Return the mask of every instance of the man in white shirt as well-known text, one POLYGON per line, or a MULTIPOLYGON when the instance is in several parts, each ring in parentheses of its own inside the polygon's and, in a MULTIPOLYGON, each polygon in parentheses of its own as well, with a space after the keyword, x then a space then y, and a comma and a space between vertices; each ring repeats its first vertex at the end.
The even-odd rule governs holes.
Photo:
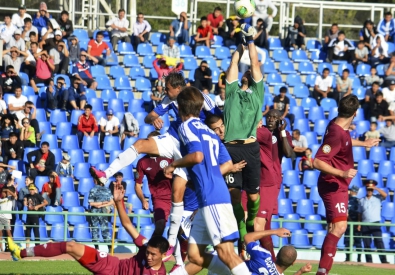
POLYGON ((386 119, 386 126, 381 128, 378 130, 385 140, 383 140, 380 142, 380 146, 387 148, 391 148, 395 146, 395 125, 393 125, 393 123, 391 119, 386 119))
POLYGON ((215 98, 215 105, 221 110, 223 110, 225 102, 225 90, 226 89, 222 88, 221 87, 220 92, 215 98))
POLYGON ((28 100, 26 96, 22 95, 22 87, 16 87, 15 89, 14 96, 10 96, 7 103, 8 104, 8 108, 10 112, 10 114, 14 114, 19 111, 23 111, 25 108, 25 104, 27 101, 28 100))
POLYGON ((149 33, 151 30, 151 26, 147 20, 144 20, 144 15, 143 13, 139 13, 137 19, 137 20, 133 27, 134 43, 133 42, 134 50, 137 51, 137 48, 138 44, 147 42, 148 41, 149 33))
POLYGON ((109 135, 115 136, 119 136, 119 128, 120 124, 119 120, 115 115, 114 117, 114 113, 112 109, 108 109, 106 113, 107 119, 103 117, 101 119, 99 124, 100 126, 100 144, 101 148, 103 147, 103 143, 106 136, 111 136, 109 135))
POLYGON ((395 101, 395 80, 390 80, 389 82, 389 86, 384 88, 382 91, 384 99, 385 100, 390 104, 395 101))
POLYGON ((23 51, 27 50, 26 49, 25 41, 21 38, 22 31, 19 29, 17 29, 14 34, 11 38, 9 42, 9 43, 6 44, 6 49, 11 49, 9 48, 15 47, 19 49, 17 50, 23 51))
POLYGON ((12 24, 16 26, 17 28, 21 29, 23 28, 25 24, 24 19, 26 18, 30 18, 31 20, 31 16, 27 13, 26 14, 26 9, 25 5, 20 5, 18 9, 18 13, 16 13, 12 15, 12 24))
POLYGON ((32 19, 30 18, 25 18, 24 22, 24 26, 22 30, 22 34, 21 37, 26 41, 30 41, 30 33, 33 32, 37 34, 38 34, 38 29, 34 26, 32 24, 32 19))
POLYGON ((4 25, 3 23, 0 27, 0 39, 3 40, 3 43, 6 44, 10 41, 17 28, 11 23, 11 19, 9 15, 5 15, 4 18, 4 25))
POLYGON ((267 27, 266 28, 268 35, 272 27, 273 22, 273 18, 276 17, 278 9, 277 8, 272 2, 271 0, 257 0, 259 1, 255 1, 256 6, 256 10, 253 16, 253 26, 255 26, 258 19, 260 18, 264 20, 267 27), (272 9, 272 14, 268 14, 268 8, 272 9))
POLYGON ((302 135, 298 129, 295 129, 292 133, 292 144, 294 147, 293 149, 297 157, 298 156, 304 156, 304 152, 308 149, 308 145, 306 137, 302 135))
POLYGON ((320 104, 320 100, 323 98, 331 97, 333 93, 331 92, 333 81, 332 77, 330 75, 329 77, 330 71, 328 68, 325 68, 322 73, 322 78, 321 76, 317 76, 315 83, 313 94, 313 96, 316 100, 318 104, 320 104))
POLYGON ((111 27, 112 28, 111 37, 111 41, 114 51, 115 51, 119 40, 123 41, 121 42, 126 42, 131 43, 131 41, 130 37, 127 32, 128 30, 129 25, 129 21, 125 18, 125 10, 121 8, 118 12, 118 17, 116 18, 110 19, 106 24, 107 27, 111 27))
POLYGON ((163 56, 173 58, 179 59, 180 57, 180 50, 178 46, 176 44, 175 46, 175 41, 176 41, 174 36, 170 36, 167 42, 167 46, 166 44, 163 44, 162 50, 163 52, 163 56))

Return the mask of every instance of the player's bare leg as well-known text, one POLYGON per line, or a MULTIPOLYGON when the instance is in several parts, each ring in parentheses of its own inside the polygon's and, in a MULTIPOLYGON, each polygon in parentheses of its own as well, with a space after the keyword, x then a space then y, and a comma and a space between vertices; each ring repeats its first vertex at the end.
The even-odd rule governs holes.
POLYGON ((162 236, 165 228, 166 226, 166 221, 163 219, 156 221, 155 224, 155 230, 152 236, 162 236))

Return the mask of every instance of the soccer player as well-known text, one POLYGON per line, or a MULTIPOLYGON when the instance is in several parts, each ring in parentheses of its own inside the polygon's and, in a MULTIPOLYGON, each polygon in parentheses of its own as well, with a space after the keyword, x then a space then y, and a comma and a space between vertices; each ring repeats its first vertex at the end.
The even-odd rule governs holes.
MULTIPOLYGON (((259 145, 256 139, 256 127, 262 116, 261 112, 264 95, 264 90, 263 77, 260 68, 257 51, 253 39, 253 27, 247 24, 242 24, 241 29, 244 35, 248 50, 251 63, 251 69, 245 72, 241 81, 242 85, 239 88, 238 81, 238 63, 243 54, 244 47, 241 43, 233 54, 230 65, 226 73, 226 84, 225 89, 226 103, 224 109, 224 119, 226 131, 224 138, 225 145, 232 159, 233 163, 237 163, 243 160, 247 163, 241 172, 233 174, 233 183, 228 182, 228 187, 242 189, 248 193, 248 201, 247 206, 248 216, 246 222, 246 227, 251 229, 254 225, 254 221, 259 207, 260 164, 259 157, 259 145)), ((242 242, 246 231, 243 227, 244 214, 241 203, 235 213, 240 229, 242 242)))
MULTIPOLYGON (((165 88, 166 96, 160 104, 146 116, 145 122, 153 125, 158 130, 163 127, 163 121, 160 117, 172 109, 177 115, 177 119, 172 122, 166 134, 146 139, 141 139, 137 141, 129 148, 119 155, 110 165, 108 169, 103 172, 92 167, 90 170, 92 177, 105 183, 115 172, 132 163, 140 154, 144 153, 153 155, 157 155, 171 159, 177 159, 182 158, 179 149, 178 127, 182 122, 178 115, 178 108, 176 102, 177 97, 181 90, 186 85, 184 77, 180 73, 174 72, 167 75, 165 79, 166 86, 165 88)), ((172 196, 171 225, 169 231, 169 239, 170 247, 165 260, 169 259, 173 253, 183 212, 183 199, 187 177, 187 173, 185 168, 179 168, 174 173, 172 196)), ((200 116, 204 119, 207 113, 221 113, 209 96, 203 95, 205 100, 200 116)))
POLYGON ((182 90, 177 99, 179 114, 183 122, 179 128, 181 147, 183 158, 176 160, 164 169, 165 175, 171 177, 174 170, 181 167, 187 167, 189 176, 193 182, 198 199, 199 208, 193 220, 188 249, 188 258, 193 264, 219 272, 227 267, 231 270, 232 274, 250 274, 246 265, 234 251, 233 243, 239 236, 236 220, 233 214, 229 192, 221 172, 219 158, 230 160, 228 153, 216 134, 200 121, 199 114, 204 102, 204 98, 199 90, 194 87, 187 87, 182 90), (204 252, 209 244, 213 245, 218 253, 218 257, 204 252))
MULTIPOLYGON (((142 189, 144 175, 147 177, 149 189, 152 197, 155 226, 155 230, 152 236, 162 236, 166 225, 167 220, 170 214, 171 206, 171 199, 172 193, 171 180, 165 177, 162 169, 167 166, 172 162, 172 159, 161 157, 157 157, 148 154, 139 160, 136 167, 135 180, 135 188, 136 194, 140 200, 144 209, 149 209, 148 201, 145 200, 142 189)), ((152 131, 147 138, 161 135, 158 131, 152 131)))
POLYGON ((379 139, 369 139, 364 141, 352 140, 348 130, 359 107, 359 103, 358 98, 354 95, 348 95, 341 99, 338 106, 338 116, 331 121, 327 127, 322 144, 318 150, 314 160, 314 167, 321 172, 318 181, 318 190, 326 209, 326 217, 329 229, 322 246, 319 267, 316 275, 327 275, 331 269, 336 252, 337 244, 339 240, 346 230, 347 226, 348 192, 348 187, 352 179, 358 171, 354 169, 354 161, 353 157, 352 146, 361 146, 370 147, 375 146, 379 143, 379 139))
POLYGON ((122 225, 131 236, 139 250, 137 254, 131 258, 121 260, 116 257, 109 255, 105 252, 98 251, 88 246, 83 245, 76 242, 65 242, 49 243, 21 250, 19 246, 15 244, 11 238, 7 238, 7 242, 13 259, 17 260, 28 257, 52 257, 64 254, 70 255, 82 265, 86 269, 95 274, 117 275, 122 274, 147 274, 166 275, 166 270, 162 260, 169 246, 168 242, 163 236, 156 236, 148 240, 138 232, 131 222, 127 215, 122 203, 125 191, 120 183, 116 183, 114 191, 114 199, 122 225))

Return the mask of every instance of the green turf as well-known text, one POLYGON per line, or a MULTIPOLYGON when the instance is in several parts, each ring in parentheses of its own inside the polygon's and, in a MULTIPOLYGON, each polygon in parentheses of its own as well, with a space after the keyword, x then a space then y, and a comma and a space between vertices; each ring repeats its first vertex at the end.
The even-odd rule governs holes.
MULTIPOLYGON (((35 274, 91 274, 74 261, 52 261, 21 261, 17 262, 7 261, 0 261, 0 274, 16 274, 20 275, 35 274)), ((385 269, 380 269, 362 266, 363 265, 353 265, 335 264, 330 274, 333 275, 369 275, 373 274, 388 275, 393 275, 395 270, 385 269)), ((297 263, 296 265, 289 268, 284 274, 289 275, 297 271, 302 265, 297 263)), ((169 271, 174 264, 170 262, 165 264, 169 271)), ((313 265, 313 272, 308 274, 314 274, 317 269, 317 265, 313 265)), ((204 275, 208 273, 204 270, 198 275, 204 275)))

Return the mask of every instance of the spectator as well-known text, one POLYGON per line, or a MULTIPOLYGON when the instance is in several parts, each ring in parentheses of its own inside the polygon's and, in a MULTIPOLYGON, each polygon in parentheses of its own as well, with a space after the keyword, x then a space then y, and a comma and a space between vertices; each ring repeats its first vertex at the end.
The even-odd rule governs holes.
POLYGON ((73 32, 73 24, 71 20, 69 19, 69 15, 68 11, 63 10, 61 13, 61 17, 59 18, 57 22, 58 22, 60 29, 60 30, 62 33, 63 38, 68 39, 73 32))
POLYGON ((200 25, 197 29, 197 32, 194 38, 195 41, 197 46, 200 45, 204 45, 210 48, 211 42, 213 39, 213 33, 210 25, 208 24, 207 17, 203 16, 200 21, 200 25))
POLYGON ((168 39, 167 44, 163 44, 162 50, 163 52, 163 56, 166 57, 178 59, 180 59, 180 50, 178 46, 176 45, 175 44, 175 38, 174 36, 170 36, 168 39))
POLYGON ((184 44, 188 45, 189 43, 189 30, 191 26, 191 24, 188 20, 186 12, 181 12, 180 17, 181 18, 173 20, 170 26, 170 35, 171 37, 175 37, 177 40, 178 44, 184 44))
POLYGON ((4 164, 8 164, 9 160, 22 160, 24 152, 24 147, 22 142, 18 138, 17 133, 13 132, 12 132, 10 133, 9 134, 9 139, 5 141, 3 141, 3 151, 2 149, 3 155, 3 162, 4 164))
POLYGON ((365 118, 370 117, 369 113, 370 103, 371 101, 375 100, 376 95, 380 90, 380 86, 378 82, 373 82, 371 88, 367 89, 365 94, 365 98, 363 103, 362 105, 363 111, 364 109, 365 118))
POLYGON ((366 132, 364 136, 365 136, 365 140, 370 139, 379 139, 380 137, 380 133, 377 129, 377 123, 375 122, 371 122, 370 126, 370 130, 366 132))
POLYGON ((66 153, 64 154, 63 155, 61 163, 60 161, 56 168, 56 174, 60 176, 61 177, 69 177, 74 178, 74 170, 72 165, 70 162, 71 159, 70 156, 66 153))
POLYGON ((384 100, 388 102, 388 104, 395 101, 395 80, 391 80, 388 87, 383 88, 382 92, 383 94, 384 100))
POLYGON ((28 164, 30 165, 30 169, 29 174, 34 178, 37 176, 49 176, 51 171, 54 171, 55 167, 55 157, 53 153, 49 150, 49 143, 45 141, 41 143, 41 148, 30 152, 27 155, 28 164), (34 156, 36 158, 33 160, 34 156))
POLYGON ((18 120, 20 128, 21 127, 23 127, 22 123, 24 118, 28 118, 30 122, 30 125, 33 127, 36 134, 36 138, 37 140, 41 138, 42 133, 40 133, 39 128, 39 124, 37 120, 36 119, 36 108, 33 103, 34 102, 28 101, 25 103, 25 107, 24 110, 21 111, 16 113, 16 116, 18 120))
POLYGON ((287 92, 288 92, 287 87, 284 86, 280 88, 280 94, 274 97, 274 101, 273 99, 274 105, 274 109, 278 110, 279 111, 281 115, 281 119, 283 119, 288 118, 291 124, 292 125, 294 121, 295 117, 293 114, 289 113, 290 101, 288 97, 286 96, 287 92))
POLYGON ((388 110, 389 106, 388 102, 384 100, 382 92, 377 92, 374 100, 371 100, 370 103, 369 116, 371 121, 374 122, 380 117, 378 116, 385 116, 389 115, 389 111, 388 110))
POLYGON ((349 78, 349 71, 348 69, 344 69, 340 78, 338 75, 336 82, 336 88, 335 99, 338 101, 345 96, 351 94, 352 90, 352 83, 353 83, 352 79, 349 78))
POLYGON ((326 33, 324 40, 325 45, 328 46, 328 44, 332 41, 337 39, 340 31, 337 23, 333 23, 331 27, 326 33))
POLYGON ((41 36, 41 40, 39 44, 42 49, 49 51, 49 49, 55 47, 55 45, 46 45, 45 48, 41 47, 45 44, 41 44, 41 42, 44 42, 49 39, 51 40, 55 38, 55 32, 57 29, 55 30, 53 27, 51 22, 49 21, 47 24, 47 26, 42 28, 40 35, 41 36), (48 48, 49 47, 51 48, 48 48))
MULTIPOLYGON (((112 208, 114 204, 113 197, 109 188, 105 187, 100 181, 95 181, 95 187, 92 188, 89 193, 88 200, 92 213, 103 213, 107 214, 111 212, 111 208, 112 208)), ((109 243, 111 239, 110 233, 108 225, 108 217, 104 216, 91 216, 91 227, 92 238, 94 242, 100 242, 99 237, 99 229, 101 232, 102 237, 105 242, 109 243)), ((98 249, 98 245, 95 245, 95 248, 98 249)))
POLYGON ((60 205, 61 195, 61 185, 59 177, 56 172, 52 171, 49 175, 49 182, 45 183, 42 188, 42 193, 41 191, 42 196, 48 203, 48 205, 53 206, 58 206, 60 205))
POLYGON ((394 38, 395 30, 395 22, 392 17, 392 13, 388 11, 384 14, 384 18, 382 19, 381 20, 378 25, 377 28, 378 33, 384 36, 385 41, 389 41, 393 42, 394 38))
POLYGON ((312 156, 312 150, 309 148, 307 148, 304 152, 304 157, 303 155, 298 164, 299 170, 299 171, 303 172, 307 170, 314 170, 313 162, 314 160, 312 156))
POLYGON ((263 19, 259 18, 257 21, 255 28, 256 29, 256 33, 253 38, 254 39, 254 43, 257 47, 262 48, 267 48, 267 37, 268 37, 265 24, 263 19))
POLYGON ((20 29, 16 29, 13 35, 10 39, 8 43, 6 44, 6 48, 9 49, 13 47, 15 47, 20 51, 25 52, 26 50, 26 46, 25 42, 21 37, 22 32, 20 29))
POLYGON ((285 46, 288 47, 292 47, 295 49, 300 49, 305 50, 305 43, 304 39, 306 35, 306 31, 303 25, 301 27, 298 22, 295 21, 293 25, 288 27, 288 33, 287 37, 285 41, 285 46))
POLYGON ((389 64, 384 65, 384 67, 383 69, 385 73, 385 83, 387 86, 389 82, 393 80, 395 80, 395 53, 392 53, 390 57, 390 61, 389 64))
POLYGON ((23 125, 20 132, 20 140, 22 141, 25 148, 29 147, 34 148, 32 147, 36 147, 36 133, 34 129, 30 124, 30 120, 28 118, 24 118, 22 121, 22 125, 23 125))
POLYGON ((13 115, 14 114, 18 111, 24 110, 25 108, 25 104, 27 100, 27 97, 23 95, 22 94, 22 89, 19 85, 19 87, 15 87, 14 94, 14 96, 10 96, 7 103, 8 103, 8 105, 9 113, 13 115))
POLYGON ((120 128, 121 142, 123 142, 125 138, 134 137, 138 137, 139 131, 139 125, 138 121, 134 118, 133 114, 129 112, 126 112, 124 116, 120 125, 120 128))
POLYGON ((371 46, 375 37, 377 33, 376 29, 373 22, 369 19, 365 21, 364 24, 363 28, 360 30, 359 35, 359 40, 362 41, 365 47, 371 50, 372 49, 371 46))
POLYGON ((27 243, 26 244, 26 248, 30 247, 30 242, 31 232, 33 228, 35 240, 40 241, 39 234, 39 219, 42 215, 34 214, 37 211, 45 211, 45 207, 48 203, 38 192, 36 187, 33 183, 28 186, 29 193, 24 199, 24 204, 29 212, 26 219, 25 225, 26 229, 25 234, 27 243))
POLYGON ((205 95, 209 95, 210 93, 210 92, 207 87, 203 87, 201 90, 201 92, 205 95))
POLYGON ((332 97, 333 98, 334 97, 333 92, 331 92, 333 80, 331 75, 329 77, 330 71, 328 68, 325 68, 322 73, 322 76, 318 75, 316 78, 315 83, 313 94, 313 96, 316 100, 319 105, 322 98, 332 97))
POLYGON ((256 6, 256 8, 255 12, 253 16, 253 21, 252 25, 255 26, 258 18, 262 18, 265 22, 267 33, 268 34, 270 33, 272 26, 273 22, 273 18, 276 17, 277 13, 277 7, 273 4, 271 0, 259 0, 255 2, 256 6), (272 9, 272 14, 268 15, 268 8, 272 9))
POLYGON ((39 90, 36 84, 41 83, 43 83, 47 87, 50 83, 51 78, 53 73, 55 69, 54 61, 50 55, 45 51, 42 51, 34 55, 34 57, 36 60, 36 76, 30 80, 30 84, 37 94, 39 90))
MULTIPOLYGON (((377 182, 373 180, 368 179, 363 182, 367 190, 366 197, 359 199, 359 206, 358 210, 359 216, 358 218, 359 222, 370 223, 381 223, 381 218, 378 213, 381 209, 381 205, 387 196, 386 192, 377 187, 377 182), (380 194, 374 195, 373 191, 377 191, 380 194)), ((382 239, 382 234, 380 226, 376 226, 364 225, 365 226, 358 225, 357 230, 361 232, 365 250, 365 252, 370 252, 371 242, 371 236, 373 236, 373 240, 376 248, 379 252, 384 252, 385 248, 382 239)), ((381 263, 389 263, 385 255, 379 255, 381 263)), ((372 258, 370 254, 367 253, 365 254, 366 262, 372 263, 372 258)))
POLYGON ((33 184, 34 186, 34 180, 32 177, 28 176, 26 176, 25 181, 25 186, 20 189, 18 193, 17 205, 17 209, 20 211, 23 211, 24 207, 24 199, 28 194, 29 196, 29 190, 28 188, 30 184, 33 184))
POLYGON ((352 61, 352 60, 354 53, 355 47, 353 43, 353 42, 346 38, 345 32, 341 31, 340 31, 337 38, 332 40, 328 45, 329 49, 328 54, 328 59, 331 63, 333 59, 334 60, 337 60, 352 61))
POLYGON ((42 37, 41 42, 39 42, 39 47, 42 49, 48 51, 46 52, 50 52, 51 49, 57 49, 57 44, 59 43, 63 43, 62 32, 59 30, 55 30, 49 29, 47 33, 42 37))
POLYGON ((7 65, 6 67, 5 65, 6 71, 6 76, 2 81, 2 89, 3 93, 9 93, 14 92, 17 87, 21 87, 22 85, 22 79, 20 78, 12 65, 7 65))
POLYGON ((100 135, 99 139, 101 149, 103 146, 105 136, 110 136, 108 135, 115 136, 119 136, 119 128, 120 124, 119 120, 115 115, 114 117, 114 113, 112 109, 108 109, 106 113, 106 115, 107 119, 103 117, 101 119, 99 123, 100 125, 100 135))
POLYGON ((355 122, 352 122, 351 125, 350 125, 348 130, 350 134, 351 138, 351 139, 358 140, 359 140, 359 136, 357 130, 356 131, 357 126, 356 126, 355 122))
POLYGON ((18 122, 16 121, 15 123, 15 117, 11 115, 5 115, 2 117, 1 128, 1 141, 3 142, 8 140, 9 138, 11 133, 14 132, 16 133, 19 129, 20 128, 18 122))
MULTIPOLYGON (((348 207, 348 219, 346 220, 353 222, 357 222, 358 220, 358 216, 359 200, 357 196, 359 189, 359 188, 355 185, 351 187, 349 196, 348 207)), ((353 231, 354 236, 351 245, 355 245, 357 252, 360 252, 362 249, 362 245, 361 232, 357 230, 358 226, 357 225, 353 225, 354 230, 353 231)), ((346 247, 350 247, 350 226, 348 223, 347 229, 344 236, 345 236, 344 241, 346 247)), ((350 261, 350 254, 346 252, 346 262, 350 261)), ((357 253, 357 262, 361 262, 361 254, 357 253)))
POLYGON ((14 24, 12 24, 10 15, 5 15, 4 18, 4 24, 0 25, 0 39, 3 40, 3 44, 8 44, 11 39, 17 28, 14 24))
POLYGON ((3 50, 3 58, 4 64, 2 65, 6 68, 10 65, 12 66, 15 73, 19 74, 21 67, 21 66, 24 61, 28 56, 29 55, 25 52, 18 50, 19 49, 15 47, 11 47, 13 48, 3 50), (7 54, 10 53, 11 55, 7 54))
POLYGON ((106 66, 106 59, 101 57, 104 50, 105 52, 106 50, 106 57, 110 56, 111 52, 109 47, 107 43, 103 40, 104 36, 103 32, 99 31, 96 35, 96 39, 91 39, 88 44, 88 46, 87 53, 92 56, 93 56, 98 60, 98 64, 102 66, 106 66))
POLYGON ((69 58, 72 63, 75 63, 79 61, 81 52, 77 37, 73 36, 71 36, 68 41, 69 58))
MULTIPOLYGON (((67 48, 65 43, 63 41, 59 41, 61 42, 57 43, 56 47, 51 49, 49 52, 49 54, 54 62, 55 69, 54 70, 53 74, 67 74, 70 60, 69 57, 69 52, 67 48)), ((56 36, 60 36, 60 30, 55 31, 56 36)))
POLYGON ((129 23, 125 16, 125 10, 121 8, 118 12, 118 17, 109 20, 106 24, 107 27, 111 27, 112 28, 111 35, 111 41, 113 48, 114 51, 117 50, 117 46, 119 39, 123 42, 131 43, 131 40, 129 35, 127 31, 128 31, 129 23))
POLYGON ((370 75, 365 76, 364 81, 365 79, 365 84, 368 86, 373 86, 374 82, 375 83, 376 81, 379 86, 383 84, 383 79, 377 75, 377 69, 375 67, 371 67, 370 71, 370 75))
POLYGON ((133 27, 133 42, 134 50, 137 51, 137 48, 140 43, 144 43, 148 41, 150 30, 151 32, 151 26, 147 20, 144 20, 144 15, 143 13, 139 13, 137 17, 137 20, 133 27))
POLYGON ((66 88, 66 83, 64 78, 62 77, 58 77, 57 80, 56 86, 54 85, 53 80, 50 81, 50 85, 46 88, 46 108, 50 110, 60 109, 64 111, 68 110, 67 109, 67 103, 69 99, 69 89, 66 88))
POLYGON ((357 48, 355 49, 353 61, 352 61, 354 68, 355 71, 357 66, 358 65, 362 63, 366 63, 367 65, 369 58, 369 53, 368 48, 365 47, 363 41, 359 41, 358 44, 357 48))
POLYGON ((293 149, 297 157, 300 157, 305 155, 305 151, 308 149, 308 145, 306 137, 303 134, 302 136, 300 132, 298 129, 294 129, 292 133, 292 141, 293 149))
POLYGON ((225 89, 223 88, 221 88, 219 93, 215 98, 215 105, 221 110, 223 110, 225 103, 225 89))
POLYGON ((39 11, 37 12, 36 16, 33 20, 33 25, 38 29, 38 33, 41 33, 42 29, 42 28, 46 28, 50 18, 52 18, 52 17, 47 11, 47 6, 45 2, 41 2, 39 7, 39 11))
POLYGON ((93 137, 98 131, 98 124, 96 119, 92 113, 92 106, 88 104, 84 106, 84 114, 82 114, 79 118, 77 128, 77 134, 80 145, 81 145, 84 136, 91 137, 93 137))
POLYGON ((72 76, 75 78, 79 79, 82 83, 83 85, 95 91, 97 87, 97 83, 93 77, 91 71, 91 65, 90 63, 92 62, 97 65, 98 61, 95 57, 90 55, 85 52, 87 51, 82 50, 80 56, 80 60, 73 65, 72 72, 72 76))
POLYGON ((385 127, 383 127, 378 130, 385 140, 382 140, 380 144, 380 146, 387 148, 391 148, 395 146, 395 127, 391 119, 387 119, 385 120, 386 124, 385 127))
POLYGON ((16 26, 17 28, 22 29, 25 25, 25 19, 28 18, 31 20, 31 16, 27 13, 26 12, 26 6, 24 5, 20 5, 18 8, 18 13, 14 13, 11 20, 12 24, 16 26))
POLYGON ((225 72, 221 72, 220 76, 219 74, 218 85, 217 83, 218 89, 225 89, 226 78, 226 74, 225 72))
POLYGON ((118 172, 114 174, 115 182, 113 181, 112 180, 109 186, 109 190, 110 189, 112 195, 114 192, 114 187, 115 184, 119 184, 122 185, 124 191, 127 187, 127 183, 124 181, 123 180, 123 174, 122 172, 118 172))
POLYGON ((68 88, 68 99, 69 107, 71 106, 72 109, 76 110, 80 110, 85 109, 87 99, 84 85, 83 85, 82 81, 76 78, 72 78, 72 84, 73 85, 68 88))
POLYGON ((390 116, 395 116, 395 102, 391 102, 389 106, 389 110, 390 116))
POLYGON ((158 80, 161 79, 163 80, 170 72, 175 71, 179 71, 182 69, 183 65, 183 63, 179 63, 176 68, 169 67, 166 63, 166 59, 163 57, 159 59, 157 57, 153 62, 153 66, 158 75, 158 80), (158 60, 159 62, 159 67, 158 64, 158 60))
POLYGON ((242 40, 242 36, 240 30, 240 20, 241 19, 236 16, 231 16, 226 20, 226 24, 228 28, 228 32, 226 34, 225 43, 223 44, 228 47, 232 45, 238 45, 240 44, 242 40))
MULTIPOLYGON (((30 41, 30 34, 33 33, 38 34, 38 29, 34 26, 32 24, 32 19, 30 18, 25 18, 24 21, 24 25, 22 29, 21 27, 22 31, 21 38, 25 40, 26 42, 30 41)), ((26 44, 27 49, 28 48, 28 44, 26 44)))
POLYGON ((2 241, 3 231, 5 230, 7 234, 7 237, 12 238, 11 227, 12 214, 8 213, 1 213, 4 211, 12 211, 13 205, 13 200, 12 193, 10 190, 6 189, 2 189, 1 191, 0 206, 0 251, 3 252, 2 241))
POLYGON ((385 64, 389 62, 388 48, 388 44, 385 41, 382 35, 376 35, 376 36, 373 41, 372 45, 371 60, 371 65, 375 67, 380 64, 385 64))
MULTIPOLYGON (((34 54, 35 55, 42 51, 39 47, 38 49, 38 44, 35 42, 29 42, 30 44, 30 46, 27 52, 28 53, 28 57, 25 60, 25 62, 23 68, 22 67, 23 72, 27 74, 30 80, 31 79, 36 75, 36 59, 34 58, 34 54)), ((26 85, 28 84, 27 82, 26 85)))
POLYGON ((196 68, 194 75, 195 83, 194 81, 194 86, 200 90, 202 90, 203 87, 207 87, 210 91, 212 87, 212 74, 211 70, 208 65, 207 61, 203 60, 198 68, 196 68))
POLYGON ((155 81, 154 89, 153 87, 152 92, 152 93, 150 97, 152 101, 153 107, 154 108, 161 102, 166 95, 164 91, 165 89, 165 83, 164 78, 161 78, 155 81))
POLYGON ((208 24, 211 26, 213 34, 218 35, 224 37, 224 29, 222 28, 224 19, 222 15, 222 9, 218 6, 214 9, 213 13, 208 14, 207 16, 208 24))
POLYGON ((7 108, 6 103, 3 98, 3 94, 0 90, 0 121, 2 117, 2 116, 7 114, 7 108))

